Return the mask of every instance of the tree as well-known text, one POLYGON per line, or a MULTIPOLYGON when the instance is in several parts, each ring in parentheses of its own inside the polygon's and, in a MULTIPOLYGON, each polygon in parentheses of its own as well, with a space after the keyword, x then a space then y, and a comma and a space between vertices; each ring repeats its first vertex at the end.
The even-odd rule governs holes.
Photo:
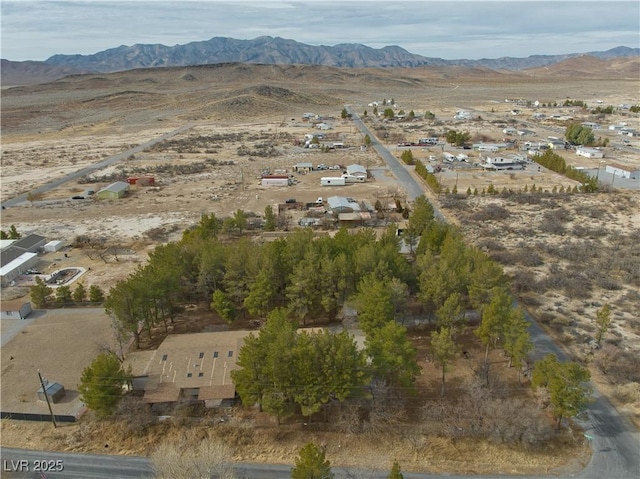
POLYGON ((233 217, 234 225, 238 230, 239 234, 242 234, 243 230, 246 229, 247 225, 247 218, 246 214, 242 209, 238 209, 234 214, 233 217))
POLYGON ((344 119, 345 119, 349 117, 349 114, 346 108, 343 108, 341 112, 341 118, 344 119))
POLYGON ((416 360, 416 349, 406 336, 407 329, 393 320, 383 326, 368 332, 365 342, 365 350, 371 361, 371 369, 374 377, 385 380, 390 384, 411 388, 420 370, 416 360))
POLYGON ((445 376, 448 369, 456 354, 456 346, 452 338, 451 330, 447 327, 443 327, 438 331, 431 334, 431 343, 433 350, 433 356, 436 363, 440 366, 442 375, 441 380, 441 396, 444 396, 445 390, 445 376))
POLYGON ((67 285, 63 285, 56 288, 55 293, 55 299, 56 303, 62 304, 66 304, 72 302, 72 293, 70 287, 67 285))
MULTIPOLYGON (((369 134, 366 134, 364 137, 364 143, 366 147, 370 146, 372 142, 371 138, 369 134)), ((374 111, 374 115, 375 114, 378 112, 374 111)))
POLYGON ((104 293, 103 291, 99 286, 95 285, 91 285, 89 289, 89 301, 92 302, 99 303, 104 301, 104 293))
POLYGON ((226 322, 231 323, 235 320, 237 316, 237 312, 234 305, 230 300, 225 293, 220 290, 217 290, 213 293, 211 306, 226 322))
POLYGON ((83 284, 82 283, 78 283, 72 294, 72 298, 74 302, 79 303, 80 303, 84 302, 87 298, 87 292, 83 284))
POLYGON ((591 128, 583 125, 579 123, 573 123, 566 128, 565 135, 566 140, 573 145, 590 145, 595 141, 595 137, 591 128))
POLYGON ((264 221, 265 219, 264 228, 265 231, 273 231, 276 229, 277 221, 276 215, 274 213, 272 205, 266 205, 264 212, 264 221))
POLYGON ((404 479, 404 477, 401 471, 399 464, 395 459, 390 473, 387 477, 387 479, 404 479))
POLYGON ((485 346, 485 353, 483 369, 486 381, 489 382, 489 367, 488 356, 490 349, 495 348, 502 332, 505 324, 511 314, 512 306, 512 301, 506 289, 502 288, 494 288, 491 293, 491 301, 482 312, 482 317, 480 326, 475 330, 475 334, 485 346))
POLYGON ((326 458, 324 452, 317 446, 314 443, 310 442, 301 448, 298 456, 295 461, 296 465, 292 470, 291 475, 291 479, 331 479, 335 476, 331 471, 331 467, 330 463, 326 458))
POLYGON ((389 119, 390 119, 394 118, 395 114, 393 109, 391 108, 385 108, 383 112, 383 117, 389 119))
POLYGON ((556 421, 556 429, 560 428, 563 417, 574 417, 584 410, 590 401, 591 389, 586 383, 590 380, 590 374, 587 369, 574 362, 560 363, 554 354, 549 354, 535 364, 531 384, 534 389, 545 388, 549 391, 549 398, 556 421))
POLYGON ((8 232, 8 239, 17 239, 21 238, 21 235, 17 230, 15 226, 16 225, 11 225, 8 232))
POLYGON ((609 328, 611 323, 611 309, 609 304, 605 304, 601 309, 596 312, 596 340, 599 347, 602 340, 609 328))
POLYGON ((512 309, 512 311, 502 329, 503 348, 505 352, 509 357, 509 367, 513 366, 518 368, 518 380, 520 380, 520 373, 526 357, 533 348, 533 344, 528 330, 530 325, 526 320, 523 310, 520 308, 512 309))
POLYGON ((53 289, 47 285, 41 277, 37 276, 35 278, 35 283, 30 289, 30 298, 36 308, 41 308, 51 301, 53 292, 53 289))
POLYGON ((86 404, 88 408, 95 411, 99 417, 104 417, 110 415, 113 411, 118 403, 124 392, 123 388, 130 376, 130 372, 124 370, 118 357, 114 353, 106 352, 98 355, 89 366, 84 369, 80 381, 78 389, 81 395, 82 401, 86 404))

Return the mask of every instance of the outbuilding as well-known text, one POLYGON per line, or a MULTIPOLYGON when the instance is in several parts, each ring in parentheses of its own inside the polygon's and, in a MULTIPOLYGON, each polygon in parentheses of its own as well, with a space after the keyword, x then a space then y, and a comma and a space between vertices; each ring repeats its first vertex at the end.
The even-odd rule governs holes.
POLYGON ((96 193, 96 197, 103 199, 118 199, 123 197, 129 189, 129 184, 123 181, 119 181, 111 184, 101 189, 96 193))
POLYGON ((294 171, 300 173, 308 173, 312 171, 313 171, 313 164, 310 162, 300 162, 293 166, 294 171))
POLYGON ((0 319, 4 320, 9 319, 16 319, 23 320, 27 318, 32 311, 32 308, 30 302, 24 302, 22 301, 18 302, 6 301, 2 301, 2 308, 0 311, 0 319))
POLYGON ((290 180, 288 175, 269 175, 267 176, 263 176, 261 180, 261 187, 286 187, 290 185, 290 180))
POLYGON ((60 250, 64 245, 62 241, 56 240, 55 241, 51 241, 45 244, 44 247, 44 251, 47 252, 56 252, 60 250))

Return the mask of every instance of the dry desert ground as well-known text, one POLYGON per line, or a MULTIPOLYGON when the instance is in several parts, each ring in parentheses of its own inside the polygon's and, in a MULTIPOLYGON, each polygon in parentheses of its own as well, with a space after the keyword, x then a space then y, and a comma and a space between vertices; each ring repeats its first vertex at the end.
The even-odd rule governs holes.
MULTIPOLYGON (((260 215, 268 204, 276 207, 292 197, 302 204, 337 194, 374 202, 406 201, 403 190, 373 149, 360 149, 365 141, 349 120, 340 118, 345 104, 365 118, 366 123, 398 158, 403 153, 397 143, 443 134, 449 129, 469 131, 474 142, 503 141, 503 128, 510 125, 532 130, 531 140, 563 135, 565 123, 531 120, 534 109, 525 102, 562 103, 566 98, 585 100, 589 106, 639 104, 637 66, 586 73, 582 64, 574 71, 494 72, 480 69, 344 70, 325 67, 221 65, 72 76, 48 84, 2 89, 2 202, 24 194, 28 199, 2 210, 2 230, 14 224, 21 234, 34 233, 66 242, 66 254, 43 255, 41 268, 45 273, 67 264, 87 269, 79 281, 107 290, 146 261, 146 254, 159 242, 175 240, 205 212, 225 217, 240 209, 260 215), (320 177, 340 174, 336 171, 292 172, 293 165, 303 162, 332 166, 359 163, 373 172, 367 183, 333 188, 320 186, 320 177), (185 131, 85 176, 41 192, 45 184, 184 127, 185 131), (86 194, 121 178, 153 175, 155 186, 133 186, 122 200, 99 200, 86 194), (346 147, 327 150, 303 148, 304 135, 319 131, 302 116, 310 111, 331 125, 323 142, 346 147), (103 259, 70 245, 80 236, 99 238, 127 253, 103 259), (419 119, 411 122, 388 122, 373 116, 372 102, 392 101, 405 112, 414 111, 419 119), (258 179, 264 170, 294 175, 293 187, 262 188, 258 179), (461 108, 474 113, 480 119, 453 120, 461 108), (420 118, 428 110, 436 116, 431 120, 420 118)), ((636 355, 640 337, 638 309, 640 302, 637 245, 640 238, 640 190, 606 174, 600 160, 578 157, 573 150, 560 152, 569 165, 595 170, 602 176, 603 193, 567 194, 577 183, 551 171, 530 164, 524 171, 487 172, 473 165, 482 158, 478 152, 439 146, 412 149, 417 159, 443 168, 438 177, 444 189, 457 189, 460 195, 433 194, 425 185, 425 195, 473 242, 502 263, 515 282, 514 291, 533 314, 576 357, 590 365, 595 378, 624 414, 637 418, 640 411, 640 382, 635 374, 623 371, 615 378, 603 373, 602 365, 616 355, 636 355), (590 349, 595 313, 605 302, 612 305, 614 321, 605 349, 590 349), (469 162, 452 166, 441 161, 443 152, 468 153, 469 162), (482 195, 491 185, 499 191, 512 190, 513 195, 482 195), (521 192, 535 185, 543 191, 533 199, 521 192)), ((3 402, 16 399, 7 394, 4 380, 17 380, 7 356, 37 358, 52 345, 68 345, 67 329, 51 327, 48 317, 36 319, 10 341, 2 353, 3 402), (49 347, 28 339, 46 330, 49 347)), ((44 433, 41 425, 28 426, 14 422, 3 423, 3 444, 37 448, 40 433, 47 448, 57 441, 68 450, 95 450, 98 442, 77 443, 79 433, 44 433)), ((95 353, 96 344, 111 340, 106 318, 87 320, 72 347, 86 359, 95 353)), ((604 130, 596 134, 610 140, 604 160, 640 169, 639 138, 624 146, 614 133, 604 130)), ((583 121, 598 121, 605 125, 624 122, 640 131, 639 115, 621 109, 608 118, 595 118, 587 112, 549 106, 534 110, 550 116, 557 110, 583 121)), ((289 461, 301 432, 293 430, 280 451, 259 442, 240 459, 289 461)), ((569 452, 578 459, 551 464, 549 455, 538 459, 508 456, 512 464, 522 464, 520 471, 567 471, 580 462, 585 450, 569 452)), ((378 464, 379 444, 362 444, 362 450, 332 451, 335 464, 348 464, 351 457, 371 458, 367 464, 378 464)), ((481 453, 486 467, 474 467, 474 471, 510 470, 504 461, 500 467, 486 459, 500 454, 488 447, 481 453)), ((2 289, 3 299, 27 298, 28 283, 2 289)), ((80 372, 77 367, 50 371, 74 385, 80 372)), ((147 446, 123 441, 118 447, 121 453, 148 453, 147 446)), ((285 218, 286 228, 295 228, 301 213, 289 212, 285 218)), ((479 451, 469 447, 455 458, 462 464, 479 451)), ((427 446, 433 455, 450 447, 435 440, 427 446)), ((433 464, 434 472, 451 466, 433 464)), ((428 445, 411 445, 417 451, 428 445)))

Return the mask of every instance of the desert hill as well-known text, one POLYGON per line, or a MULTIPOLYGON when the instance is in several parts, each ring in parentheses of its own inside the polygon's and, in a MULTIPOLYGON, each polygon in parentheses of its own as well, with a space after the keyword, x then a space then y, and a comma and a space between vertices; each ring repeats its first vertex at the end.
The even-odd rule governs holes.
POLYGON ((526 73, 534 75, 551 75, 567 77, 588 75, 593 78, 640 78, 640 57, 636 57, 614 58, 605 60, 589 55, 577 56, 552 65, 525 70, 526 73))

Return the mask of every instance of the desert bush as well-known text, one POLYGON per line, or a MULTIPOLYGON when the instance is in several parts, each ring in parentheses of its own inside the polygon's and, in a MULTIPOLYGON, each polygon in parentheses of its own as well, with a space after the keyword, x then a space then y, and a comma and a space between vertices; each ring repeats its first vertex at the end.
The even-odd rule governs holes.
POLYGON ((143 403, 141 398, 132 396, 125 396, 119 402, 115 411, 115 416, 123 420, 121 423, 127 435, 143 436, 149 428, 158 422, 158 417, 152 412, 149 404, 143 403))
POLYGON ((540 266, 544 263, 541 256, 534 250, 529 247, 523 247, 517 249, 514 253, 514 257, 515 261, 524 266, 533 267, 540 266))
POLYGON ((488 238, 482 240, 478 242, 477 246, 481 249, 491 251, 502 251, 506 248, 498 241, 492 238, 488 238))
POLYGON ((497 221, 504 220, 509 218, 510 214, 507 209, 501 206, 493 204, 495 205, 489 205, 475 212, 471 215, 471 219, 475 221, 497 221))
POLYGON ((614 397, 624 403, 629 404, 633 404, 640 403, 640 383, 636 382, 632 382, 626 384, 620 385, 615 388, 613 393, 614 397))

